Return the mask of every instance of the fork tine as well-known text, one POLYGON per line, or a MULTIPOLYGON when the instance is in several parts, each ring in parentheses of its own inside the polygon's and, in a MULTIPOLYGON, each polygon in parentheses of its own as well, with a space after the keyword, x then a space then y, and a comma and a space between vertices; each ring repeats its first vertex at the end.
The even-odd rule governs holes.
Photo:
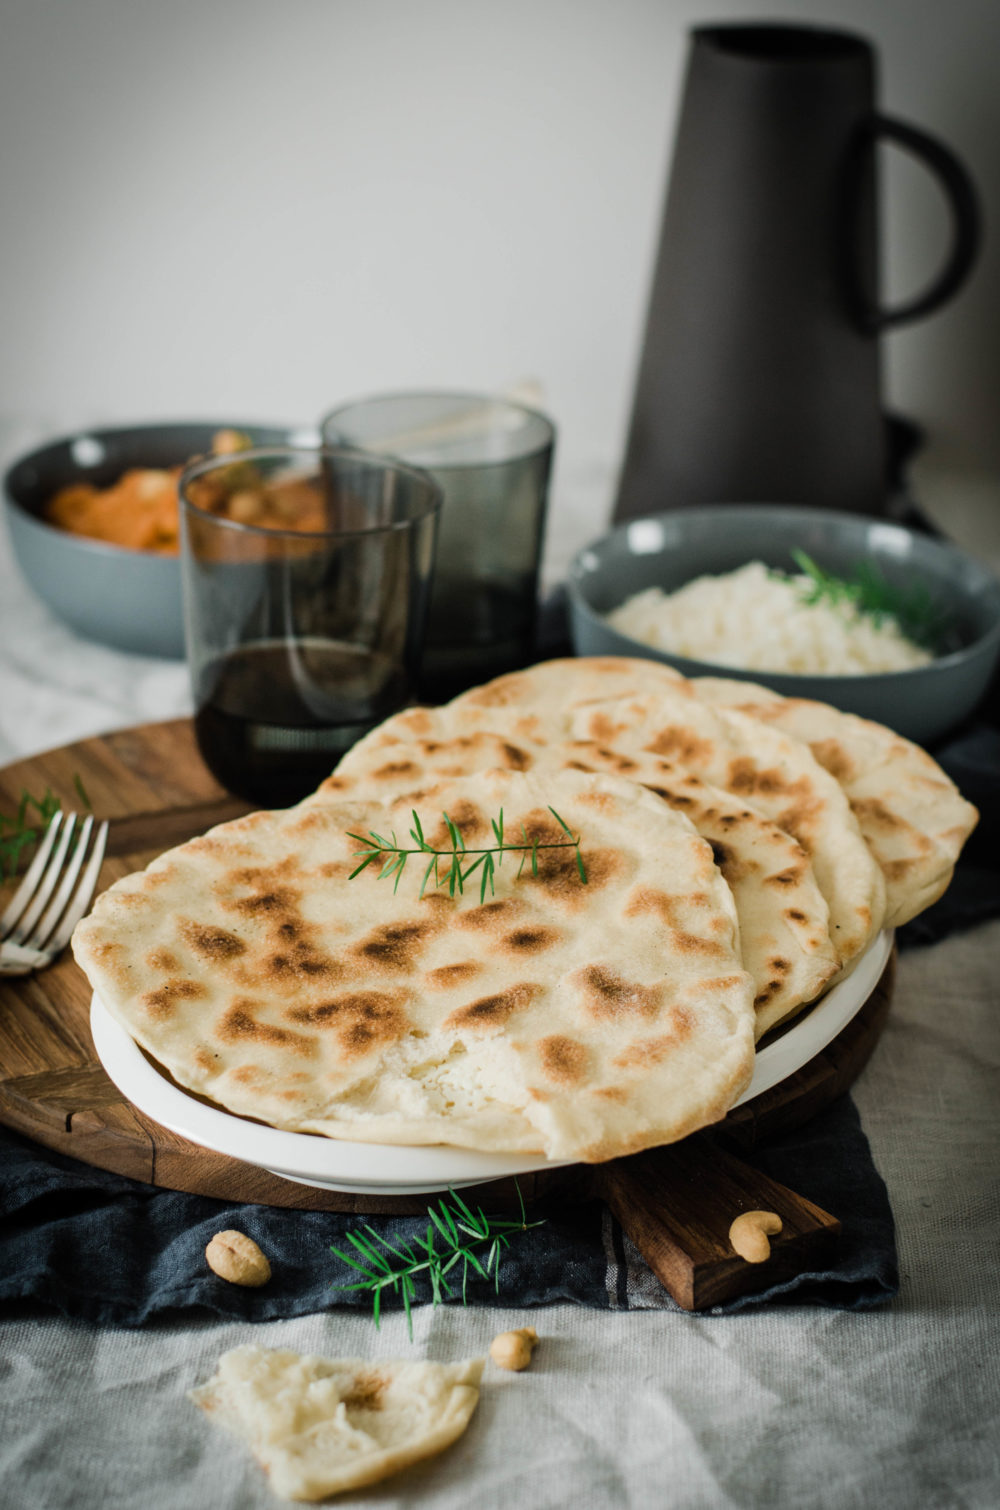
POLYGON ((76 815, 67 813, 55 851, 41 876, 34 896, 18 923, 9 935, 10 942, 23 944, 47 904, 58 882, 75 825, 76 815))
POLYGON ((66 907, 83 864, 94 820, 92 816, 88 816, 83 823, 68 863, 65 868, 54 896, 40 920, 29 936, 22 941, 28 948, 45 949, 48 938, 53 934, 66 907))
POLYGON ((51 852, 64 816, 60 810, 51 820, 46 832, 17 890, 0 920, 0 939, 6 938, 31 900, 51 852))
POLYGON ((93 851, 76 892, 69 905, 57 931, 46 947, 46 951, 54 955, 64 948, 76 925, 88 909, 96 886, 105 851, 108 833, 108 820, 104 820, 99 827, 93 851))

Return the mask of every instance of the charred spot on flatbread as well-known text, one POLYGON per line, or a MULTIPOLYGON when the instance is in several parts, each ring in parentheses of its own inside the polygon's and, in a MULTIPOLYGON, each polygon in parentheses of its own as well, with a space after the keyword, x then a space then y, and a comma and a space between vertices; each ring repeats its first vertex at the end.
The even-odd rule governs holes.
POLYGON ((769 875, 764 878, 764 884, 781 889, 793 887, 800 883, 806 868, 804 864, 792 864, 781 871, 769 875))
POLYGON ((498 947, 502 950, 516 956, 539 953, 549 949, 558 944, 563 936, 559 929, 538 925, 528 925, 504 934, 498 942, 498 947))
MULTIPOLYGON (((850 804, 856 816, 866 829, 883 837, 909 827, 898 813, 892 810, 883 799, 875 797, 853 799, 850 804)), ((933 847, 930 838, 925 834, 910 832, 907 837, 921 855, 929 853, 933 847)))
POLYGON ((405 1008, 406 992, 389 993, 375 990, 362 990, 345 993, 313 1005, 293 1008, 286 1013, 288 1020, 304 1026, 334 1032, 345 1055, 348 1059, 386 1048, 402 1037, 409 1029, 409 1019, 405 1008))
MULTIPOLYGON (((579 741, 570 745, 570 749, 579 760, 585 758, 597 763, 597 768, 611 770, 623 776, 631 775, 637 768, 637 762, 630 756, 619 751, 586 741, 579 741)), ((580 767, 586 769, 594 769, 593 765, 580 767)))
POLYGON ((526 857, 519 879, 521 883, 542 888, 550 895, 573 905, 583 905, 582 891, 596 892, 623 875, 624 863, 621 853, 609 848, 582 847, 586 884, 581 878, 572 838, 549 811, 535 810, 524 816, 518 841, 538 847, 525 851, 526 857))
POLYGON ((429 884, 423 895, 417 899, 417 905, 431 913, 435 918, 442 919, 446 916, 454 913, 458 905, 457 900, 449 895, 448 891, 429 884))
POLYGON ((300 890, 287 886, 262 884, 247 895, 226 898, 223 904, 243 916, 254 920, 264 918, 279 921, 291 916, 297 916, 301 894, 300 890))
POLYGON ((509 926, 511 922, 523 909, 523 904, 516 899, 509 897, 490 901, 477 906, 467 906, 455 916, 455 925, 463 929, 493 933, 509 926))
POLYGON ((388 761, 372 773, 375 781, 395 782, 404 777, 408 779, 419 779, 422 769, 413 761, 403 758, 388 761))
POLYGON ((552 1034, 539 1040, 537 1047, 543 1071, 548 1079, 560 1085, 576 1085, 586 1076, 589 1055, 585 1044, 567 1035, 552 1034))
POLYGON ((704 893, 693 892, 681 897, 665 892, 659 888, 647 885, 636 888, 628 897, 624 911, 626 917, 651 914, 660 919, 669 931, 669 947, 682 955, 705 956, 721 956, 727 952, 727 947, 721 940, 693 931, 691 926, 700 905, 706 910, 706 925, 711 931, 714 914, 704 893))
POLYGON ((214 1029, 215 1037, 223 1044, 245 1043, 260 1047, 279 1048, 301 1056, 309 1056, 314 1050, 314 1044, 301 1034, 269 1022, 260 1016, 260 1003, 250 998, 240 998, 233 1001, 221 1017, 214 1029))
POLYGON ((342 1396, 342 1403, 346 1409, 357 1409, 369 1411, 378 1411, 384 1409, 386 1393, 390 1386, 390 1380, 383 1374, 371 1372, 358 1374, 347 1393, 342 1396))
POLYGON ((600 711, 587 716, 587 731, 593 740, 602 744, 607 745, 613 742, 623 726, 620 717, 612 715, 605 711, 600 711))
POLYGON ((183 978, 169 980, 155 989, 143 993, 140 1000, 148 1015, 158 1019, 166 1019, 170 1017, 179 1003, 201 999, 207 994, 205 986, 194 980, 183 978))
POLYGON ((772 956, 767 961, 767 979, 760 985, 755 997, 755 1008, 759 1009, 765 1006, 774 999, 777 994, 782 991, 785 980, 791 968, 790 962, 779 956, 772 956))
POLYGON ((583 1006, 594 1018, 607 1019, 656 1016, 663 1001, 664 987, 661 981, 646 985, 630 980, 602 965, 587 965, 569 978, 579 989, 583 1006))
POLYGON ((504 767, 511 770, 520 771, 525 771, 531 768, 532 758, 526 750, 504 739, 500 745, 504 767))
POLYGON ((378 925, 352 947, 350 953, 361 962, 379 971, 397 972, 411 970, 437 927, 434 919, 413 919, 378 925))
MULTIPOLYGON (((835 739, 821 739, 809 742, 809 746, 816 760, 839 781, 843 782, 854 775, 854 764, 843 744, 835 739)), ((776 716, 780 718, 780 710, 775 710, 776 716)))
POLYGON ((753 868, 744 861, 740 860, 732 846, 716 840, 710 840, 710 845, 715 863, 728 883, 732 886, 752 873, 753 868))
POLYGON ((193 919, 180 918, 177 925, 178 931, 187 944, 202 958, 217 963, 224 963, 247 954, 247 946, 244 939, 224 928, 199 923, 193 919))
POLYGON ((145 963, 150 970, 168 973, 175 973, 181 968, 176 954, 168 948, 160 946, 150 951, 145 958, 145 963))
POLYGON ((482 967, 477 961, 464 960, 439 966, 427 972, 423 977, 424 983, 433 990, 446 990, 462 985, 481 973, 482 967))
POLYGON ((490 1030, 503 1027, 513 1015, 524 1010, 546 990, 543 985, 531 982, 522 982, 491 995, 482 997, 452 1011, 443 1023, 445 1027, 459 1030, 469 1028, 490 1030))
POLYGON ((537 857, 537 875, 532 872, 530 859, 526 864, 518 884, 543 890, 551 897, 575 910, 586 908, 591 895, 621 878, 625 869, 625 862, 621 852, 609 848, 593 849, 582 845, 581 851, 587 882, 582 882, 573 848, 539 851, 537 857))
POLYGON ((260 969, 261 976, 270 982, 284 984, 329 984, 341 980, 345 973, 344 964, 322 951, 315 949, 307 940, 292 941, 289 947, 279 947, 262 959, 260 969))
POLYGON ((678 1043, 688 1037, 693 1030, 693 1020, 687 1008, 673 1007, 669 1014, 670 1031, 635 1040, 614 1057, 613 1063, 617 1067, 628 1069, 639 1068, 660 1063, 675 1050, 678 1043))
POLYGON ((687 725, 671 725, 658 730, 653 738, 644 747, 649 753, 665 757, 682 765, 700 763, 711 757, 711 748, 707 742, 692 731, 687 725))
POLYGON ((335 773, 322 780, 317 792, 335 796, 339 796, 350 789, 352 783, 350 779, 342 774, 335 773))

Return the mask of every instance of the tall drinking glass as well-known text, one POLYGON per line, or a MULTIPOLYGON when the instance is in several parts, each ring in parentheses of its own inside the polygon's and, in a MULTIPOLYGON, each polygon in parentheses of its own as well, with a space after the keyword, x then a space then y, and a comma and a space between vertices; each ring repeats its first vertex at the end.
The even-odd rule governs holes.
POLYGON ((415 695, 429 596, 442 492, 431 476, 403 464, 342 449, 259 448, 192 463, 179 479, 182 511, 182 572, 187 650, 195 707, 195 731, 201 755, 217 779, 232 792, 264 806, 285 806, 310 793, 352 743, 415 695))
POLYGON ((323 420, 323 441, 401 458, 430 472, 442 487, 444 498, 420 689, 424 701, 440 702, 476 683, 524 665, 534 658, 538 586, 548 486, 555 438, 554 425, 542 414, 512 401, 473 394, 420 392, 369 398, 339 406, 323 420))

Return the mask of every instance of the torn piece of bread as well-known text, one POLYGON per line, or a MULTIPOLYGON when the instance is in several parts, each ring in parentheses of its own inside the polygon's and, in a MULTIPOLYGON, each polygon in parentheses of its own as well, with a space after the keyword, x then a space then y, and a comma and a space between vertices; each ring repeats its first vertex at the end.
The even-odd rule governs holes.
POLYGON ((189 1398, 218 1423, 243 1438, 268 1474, 275 1493, 291 1500, 311 1501, 376 1482, 420 1460, 439 1453, 463 1433, 477 1404, 484 1358, 452 1364, 329 1358, 245 1345, 221 1355, 214 1378, 189 1392, 189 1398))

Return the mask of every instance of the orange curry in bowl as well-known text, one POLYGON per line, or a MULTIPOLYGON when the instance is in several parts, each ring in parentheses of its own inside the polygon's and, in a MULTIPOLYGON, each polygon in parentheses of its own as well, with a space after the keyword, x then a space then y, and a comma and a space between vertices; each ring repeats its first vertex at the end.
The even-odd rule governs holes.
MULTIPOLYGON (((87 482, 73 483, 59 490, 46 505, 45 520, 69 533, 131 549, 172 556, 179 552, 179 520, 178 481, 184 467, 180 465, 168 469, 130 468, 113 484, 103 487, 87 482)), ((321 531, 327 526, 322 501, 316 490, 303 482, 265 483, 251 463, 239 463, 238 453, 254 443, 239 431, 222 430, 213 438, 212 455, 234 455, 233 468, 193 482, 191 500, 208 512, 265 528, 321 531)))

